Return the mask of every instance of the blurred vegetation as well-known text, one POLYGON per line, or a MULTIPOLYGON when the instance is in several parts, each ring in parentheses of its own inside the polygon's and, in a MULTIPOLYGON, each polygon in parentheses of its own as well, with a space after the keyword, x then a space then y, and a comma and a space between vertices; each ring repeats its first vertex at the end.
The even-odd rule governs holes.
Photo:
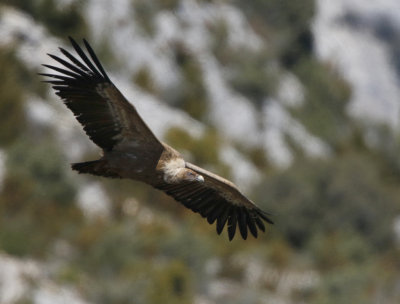
POLYGON ((148 68, 144 67, 143 67, 139 69, 134 77, 133 81, 142 89, 150 93, 156 93, 156 90, 153 79, 152 80, 151 74, 148 68))
POLYGON ((174 96, 170 102, 183 110, 193 117, 199 120, 204 120, 208 107, 207 108, 208 103, 207 96, 203 81, 203 74, 197 58, 181 43, 177 43, 172 46, 174 53, 174 59, 181 73, 181 81, 179 91, 175 92, 174 96))
POLYGON ((301 107, 291 110, 297 116, 305 127, 312 133, 325 140, 335 149, 348 139, 351 134, 352 124, 346 114, 346 106, 351 96, 351 91, 349 86, 339 74, 328 65, 312 60, 302 60, 295 66, 294 71, 301 80, 305 88, 305 104, 301 107))
POLYGON ((142 0, 132 0, 132 12, 135 18, 143 31, 144 34, 150 37, 154 35, 156 31, 155 25, 153 21, 155 15, 159 12, 163 10, 172 10, 172 11, 176 10, 179 4, 180 0, 158 0, 154 1, 142 0))
POLYGON ((275 92, 278 82, 276 71, 274 71, 267 66, 270 57, 264 50, 256 54, 252 54, 244 51, 238 52, 232 58, 235 65, 230 71, 230 83, 234 89, 254 102, 257 107, 261 108, 265 101, 266 97, 273 96, 275 92))
POLYGON ((152 36, 155 32, 155 30, 153 22, 153 18, 156 12, 156 1, 136 0, 137 1, 132 1, 132 11, 135 17, 135 18, 141 26, 142 29, 147 35, 152 36))
POLYGON ((68 36, 83 37, 87 37, 87 26, 84 17, 81 13, 86 0, 72 1, 68 4, 61 4, 56 0, 0 0, 0 5, 4 4, 15 7, 32 16, 32 18, 45 25, 46 27, 51 33, 64 39, 68 36))
POLYGON ((44 142, 37 143, 28 141, 19 141, 9 148, 6 166, 7 172, 2 185, 0 201, 1 226, 0 231, 0 248, 9 253, 16 255, 33 255, 42 256, 46 254, 54 241, 55 236, 61 237, 73 232, 73 227, 76 222, 81 220, 80 210, 74 203, 75 190, 72 181, 66 174, 65 161, 58 152, 58 148, 54 143, 44 142))
MULTIPOLYGON (((288 70, 296 75, 303 85, 305 96, 303 104, 288 111, 312 133, 332 146, 332 156, 326 159, 307 159, 295 148, 295 162, 288 170, 278 171, 268 161, 264 150, 258 147, 244 147, 236 142, 235 147, 261 170, 261 182, 247 193, 264 209, 272 213, 276 224, 256 239, 227 241, 226 231, 220 236, 216 235, 215 228, 162 193, 142 184, 131 181, 78 176, 70 171, 67 160, 51 126, 39 126, 25 117, 27 96, 47 97, 47 87, 38 83, 38 77, 18 60, 11 49, 0 48, 0 146, 5 155, 4 174, 0 188, 0 252, 18 258, 33 258, 52 265, 45 269, 47 278, 78 291, 89 303, 192 303, 202 297, 211 303, 259 303, 268 300, 284 303, 373 303, 397 303, 400 299, 397 283, 400 275, 399 247, 394 238, 393 223, 399 213, 400 153, 400 137, 384 127, 370 127, 367 139, 362 126, 347 117, 345 109, 351 94, 349 86, 332 67, 313 58, 310 24, 315 8, 314 1, 265 0, 247 1, 233 0, 225 3, 234 3, 244 12, 252 28, 265 39, 266 44, 258 51, 231 48, 226 38, 228 29, 223 21, 209 24, 212 53, 221 65, 232 89, 248 98, 259 108, 267 97, 275 96, 280 70, 288 70), (79 206, 79 192, 87 183, 94 180, 102 185, 111 203, 109 216, 86 217, 79 206), (303 280, 292 275, 301 271, 315 273, 314 285, 295 288, 289 284, 304 284, 303 280), (218 295, 221 290, 227 294, 218 295)), ((168 130, 164 139, 195 163, 230 178, 231 167, 219 156, 224 140, 215 128, 208 126, 208 97, 199 60, 178 41, 172 48, 176 65, 181 77, 179 88, 168 101, 206 124, 205 131, 200 137, 191 136, 187 130, 176 128, 168 130)), ((22 10, 47 27, 52 34, 65 38, 66 33, 80 37, 86 36, 88 30, 82 12, 86 1, 75 1, 62 8, 57 1, 46 0, 26 1, 0 1, 22 10)), ((139 1, 132 1, 132 7, 145 34, 150 40, 155 31, 153 17, 161 10, 178 10, 180 1, 175 0, 139 1)), ((147 69, 143 67, 131 79, 142 88, 153 94, 158 94, 147 69)), ((99 43, 100 57, 113 64, 112 49, 105 39, 99 43)), ((29 297, 23 297, 19 303, 31 303, 29 297)), ((34 282, 31 287, 36 289, 40 282, 34 282)))
POLYGON ((379 172, 379 166, 371 155, 360 153, 349 153, 328 161, 312 161, 304 160, 295 164, 290 170, 272 177, 257 191, 260 201, 265 200, 265 190, 268 194, 269 207, 274 210, 279 210, 279 221, 278 225, 280 230, 293 245, 300 248, 307 247, 311 240, 321 234, 327 236, 339 233, 357 234, 369 248, 373 252, 392 248, 392 225, 395 214, 399 211, 398 200, 400 192, 392 187, 379 172))
POLYGON ((234 0, 233 2, 244 11, 253 27, 260 35, 266 37, 280 62, 289 69, 301 59, 310 55, 313 49, 313 40, 310 27, 312 18, 315 11, 315 1, 312 0, 300 1, 262 0, 248 1, 244 1, 234 0))
POLYGON ((24 98, 23 87, 21 83, 22 73, 20 73, 19 64, 11 51, 0 47, 0 65, 2 68, 2 73, 0 73, 0 99, 1 103, 0 112, 0 130, 8 130, 5 132, 0 132, 0 147, 3 147, 11 143, 22 133, 25 123, 25 115, 23 107, 24 103, 24 98))

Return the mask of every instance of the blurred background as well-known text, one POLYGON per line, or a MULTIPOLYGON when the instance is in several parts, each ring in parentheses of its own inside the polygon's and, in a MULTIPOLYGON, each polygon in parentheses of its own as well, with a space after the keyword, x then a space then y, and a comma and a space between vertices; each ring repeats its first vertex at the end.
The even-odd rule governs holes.
POLYGON ((92 303, 190 303, 203 304, 226 303, 400 303, 400 2, 396 0, 369 1, 365 0, 256 0, 252 1, 138 0, 0 0, 0 304, 92 303), (74 117, 36 73, 45 71, 41 63, 54 64, 45 53, 59 54, 58 45, 70 50, 67 35, 89 40, 113 81, 135 106, 156 135, 183 153, 187 159, 231 179, 263 209, 273 214, 275 225, 257 239, 228 241, 226 231, 219 237, 212 226, 159 191, 137 182, 79 175, 70 170, 69 163, 96 159, 100 150, 91 143, 74 117))

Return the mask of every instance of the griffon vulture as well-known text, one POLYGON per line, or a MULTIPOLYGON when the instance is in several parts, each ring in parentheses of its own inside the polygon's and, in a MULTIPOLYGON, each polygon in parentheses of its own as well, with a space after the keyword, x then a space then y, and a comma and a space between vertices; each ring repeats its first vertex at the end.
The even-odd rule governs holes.
POLYGON ((248 231, 256 238, 259 230, 266 231, 263 221, 273 224, 268 215, 242 194, 233 183, 204 169, 185 161, 179 152, 166 144, 158 140, 136 111, 135 107, 129 102, 125 98, 111 81, 94 52, 86 40, 83 41, 87 51, 86 54, 82 49, 71 37, 71 43, 79 58, 60 47, 61 52, 67 59, 47 54, 64 67, 62 68, 46 64, 42 65, 57 72, 56 74, 40 73, 40 75, 50 78, 45 81, 51 84, 56 93, 73 113, 91 140, 103 150, 103 156, 97 160, 72 164, 72 169, 82 173, 114 178, 127 178, 143 182, 163 191, 188 208, 204 217, 211 224, 216 221, 216 230, 219 235, 227 223, 229 240, 233 239, 237 226, 243 239, 247 239, 248 231))

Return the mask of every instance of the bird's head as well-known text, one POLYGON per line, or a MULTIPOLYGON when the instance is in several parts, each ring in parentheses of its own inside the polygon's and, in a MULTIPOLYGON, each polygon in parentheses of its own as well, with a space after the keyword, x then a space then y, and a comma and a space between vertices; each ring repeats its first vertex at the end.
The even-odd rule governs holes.
POLYGON ((182 175, 182 180, 190 182, 204 182, 204 178, 202 175, 198 174, 194 171, 189 169, 185 169, 182 175))

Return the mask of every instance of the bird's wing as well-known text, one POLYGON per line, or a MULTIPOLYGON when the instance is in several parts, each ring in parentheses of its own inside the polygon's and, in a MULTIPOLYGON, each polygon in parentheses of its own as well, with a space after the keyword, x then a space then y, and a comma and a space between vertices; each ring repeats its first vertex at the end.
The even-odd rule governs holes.
POLYGON ((70 38, 73 47, 79 57, 79 59, 61 47, 60 50, 67 60, 61 58, 51 54, 47 54, 63 66, 63 68, 45 64, 44 66, 57 72, 56 74, 42 73, 38 74, 51 78, 45 82, 51 83, 57 95, 61 97, 66 106, 72 111, 92 141, 100 147, 107 151, 126 145, 139 146, 148 145, 149 151, 162 150, 163 146, 140 117, 133 105, 130 104, 110 80, 94 52, 86 40, 84 42, 89 57, 74 40, 70 38))
POLYGON ((217 221, 216 228, 219 235, 227 223, 229 240, 232 240, 235 234, 237 225, 243 239, 247 239, 248 229, 254 237, 258 237, 258 229, 265 231, 265 226, 263 222, 273 223, 266 212, 263 211, 241 193, 234 184, 227 180, 210 172, 192 164, 186 162, 186 167, 196 172, 204 177, 204 182, 184 182, 177 184, 168 184, 164 183, 156 187, 172 197, 193 211, 201 214, 211 224, 217 221))

